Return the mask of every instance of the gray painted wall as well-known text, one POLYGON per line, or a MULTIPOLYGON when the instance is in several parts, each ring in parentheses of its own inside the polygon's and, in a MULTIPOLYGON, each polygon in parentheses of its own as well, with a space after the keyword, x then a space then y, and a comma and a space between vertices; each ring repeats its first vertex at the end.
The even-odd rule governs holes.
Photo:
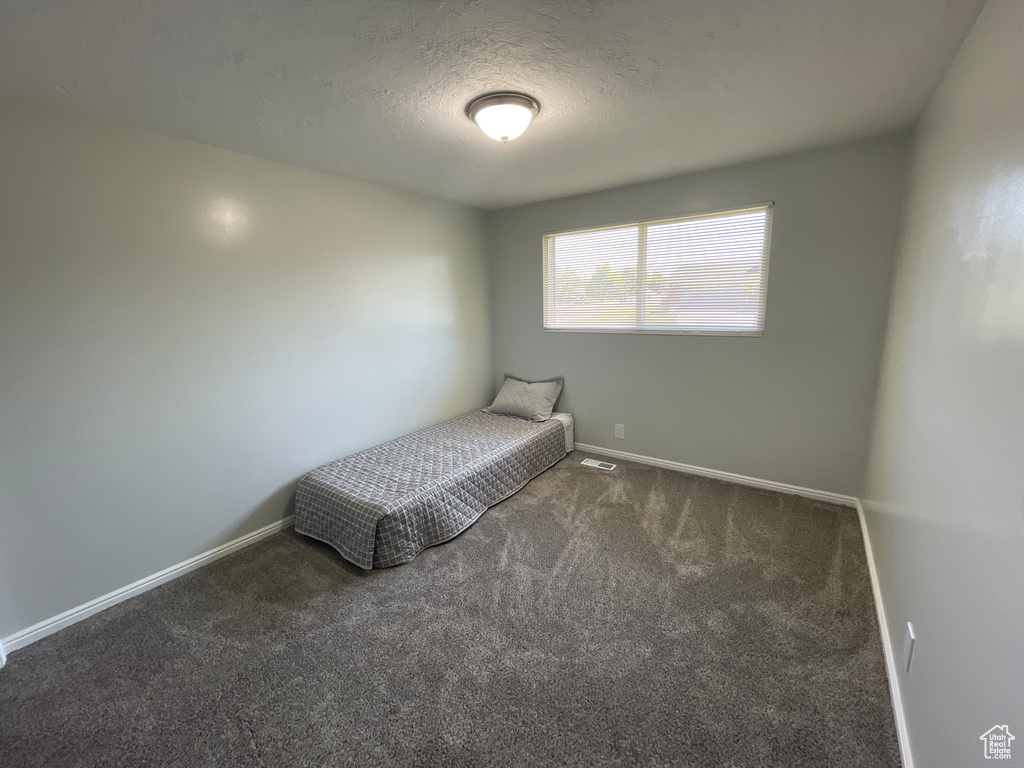
POLYGON ((328 176, 180 140, 4 103, 0 105, 0 521, 0 638, 281 518, 298 476, 328 460, 479 406, 492 394, 482 213, 439 200, 328 176))
POLYGON ((990 0, 925 114, 916 149, 904 237, 898 263, 870 463, 866 513, 892 639, 899 653, 907 620, 914 621, 918 636, 911 673, 900 675, 912 749, 918 767, 988 765, 979 736, 993 726, 1006 724, 1015 736, 1013 761, 1024 758, 1024 78, 1024 5, 1017 0, 990 0))
POLYGON ((575 414, 579 442, 826 491, 855 494, 861 489, 910 149, 910 136, 900 134, 491 213, 488 217, 496 381, 505 371, 530 378, 564 374, 567 382, 559 408, 575 414), (542 331, 542 233, 734 207, 771 200, 775 203, 765 335, 761 338, 564 333, 542 331), (613 423, 625 424, 625 441, 613 438, 613 423))

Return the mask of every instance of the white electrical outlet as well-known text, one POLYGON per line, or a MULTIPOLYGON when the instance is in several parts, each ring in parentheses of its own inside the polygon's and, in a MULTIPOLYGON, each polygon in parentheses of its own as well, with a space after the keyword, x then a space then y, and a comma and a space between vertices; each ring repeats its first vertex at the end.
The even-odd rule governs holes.
POLYGON ((614 424, 614 435, 616 439, 624 439, 624 424, 614 424))
POLYGON ((903 647, 903 654, 905 670, 908 674, 910 671, 916 637, 914 626, 909 620, 907 624, 903 647))

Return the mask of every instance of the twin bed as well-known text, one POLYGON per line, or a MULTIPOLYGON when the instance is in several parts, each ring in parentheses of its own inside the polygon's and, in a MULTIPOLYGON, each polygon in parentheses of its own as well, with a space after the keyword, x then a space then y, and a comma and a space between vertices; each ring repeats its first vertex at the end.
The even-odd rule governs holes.
POLYGON ((321 466, 303 477, 296 492, 295 527, 298 532, 330 544, 347 560, 364 570, 406 564, 425 548, 445 542, 468 528, 487 508, 509 497, 573 449, 573 424, 571 415, 549 412, 550 417, 539 421, 483 410, 469 413, 321 466))

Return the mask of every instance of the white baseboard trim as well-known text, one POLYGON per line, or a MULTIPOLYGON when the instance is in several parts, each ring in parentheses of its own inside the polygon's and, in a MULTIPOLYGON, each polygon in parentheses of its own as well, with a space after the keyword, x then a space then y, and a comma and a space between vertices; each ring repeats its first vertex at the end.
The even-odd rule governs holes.
POLYGON ((632 453, 590 445, 575 443, 575 449, 634 462, 713 478, 725 481, 804 497, 856 508, 858 503, 856 497, 751 477, 632 453))
POLYGON ((0 668, 3 668, 6 664, 6 654, 3 643, 0 641, 0 668))
POLYGON ((895 650, 891 643, 882 594, 876 568, 870 539, 863 508, 858 499, 856 505, 860 523, 881 636, 892 705, 895 719, 902 764, 904 768, 914 768, 914 764, 899 679, 899 667, 895 650))
POLYGON ((187 560, 177 564, 29 627, 0 640, 0 654, 17 650, 114 605, 210 563, 288 527, 293 524, 293 516, 289 516, 187 560))

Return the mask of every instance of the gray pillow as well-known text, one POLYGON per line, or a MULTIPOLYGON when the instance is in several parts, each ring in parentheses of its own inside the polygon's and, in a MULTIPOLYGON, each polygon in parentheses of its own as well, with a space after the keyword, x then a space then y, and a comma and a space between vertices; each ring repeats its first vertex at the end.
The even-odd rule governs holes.
POLYGON ((533 421, 544 421, 549 419, 563 387, 563 377, 531 382, 506 373, 503 385, 492 405, 482 410, 490 413, 510 415, 533 421))

